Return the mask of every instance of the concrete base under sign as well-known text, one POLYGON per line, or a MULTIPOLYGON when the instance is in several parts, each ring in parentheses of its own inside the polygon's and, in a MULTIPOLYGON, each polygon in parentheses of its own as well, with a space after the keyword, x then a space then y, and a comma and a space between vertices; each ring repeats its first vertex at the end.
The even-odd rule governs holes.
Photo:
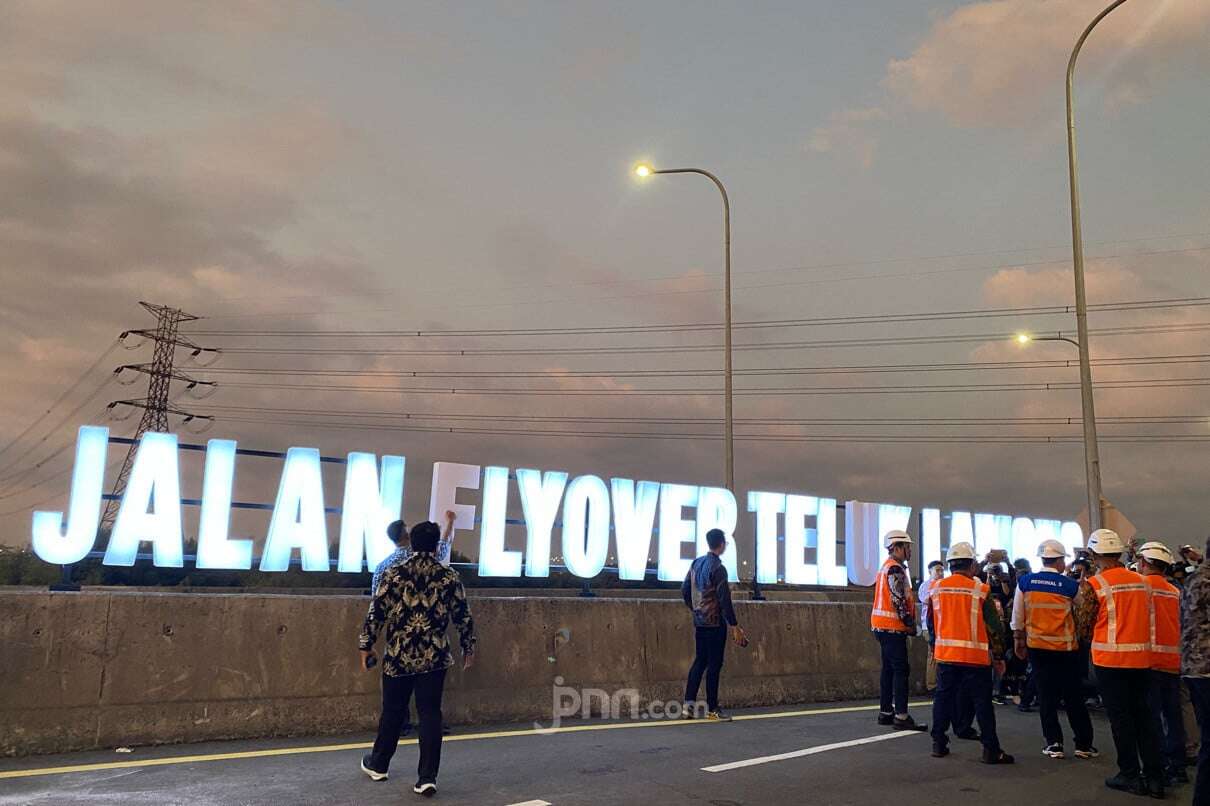
MULTIPOLYGON (((0 595, 0 755, 13 755, 232 738, 323 734, 373 729, 378 717, 379 674, 358 669, 356 639, 368 600, 360 596, 214 595, 105 591, 59 593, 9 590, 0 595)), ((692 655, 693 628, 682 602, 665 599, 475 597, 471 605, 480 637, 477 664, 468 672, 450 671, 444 713, 452 724, 550 720, 554 677, 575 688, 638 689, 642 700, 679 701, 692 655), (570 629, 570 641, 555 643, 556 631, 570 629)), ((868 630, 868 603, 737 602, 737 613, 752 642, 746 649, 729 646, 722 687, 724 705, 733 707, 861 698, 878 695, 878 647, 868 630)), ((914 689, 923 681, 925 644, 912 641, 914 689)))

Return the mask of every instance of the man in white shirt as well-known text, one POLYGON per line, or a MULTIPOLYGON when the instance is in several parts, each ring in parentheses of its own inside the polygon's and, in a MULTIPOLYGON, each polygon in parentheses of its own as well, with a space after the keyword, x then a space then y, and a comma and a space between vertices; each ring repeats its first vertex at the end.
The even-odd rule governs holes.
MULTIPOLYGON (((918 598, 921 605, 921 613, 928 603, 932 585, 944 577, 944 564, 937 559, 928 564, 927 570, 928 574, 918 587, 918 598)), ((937 667, 933 652, 934 647, 933 638, 930 634, 928 637, 929 645, 928 661, 926 667, 926 689, 931 692, 936 686, 937 667)))

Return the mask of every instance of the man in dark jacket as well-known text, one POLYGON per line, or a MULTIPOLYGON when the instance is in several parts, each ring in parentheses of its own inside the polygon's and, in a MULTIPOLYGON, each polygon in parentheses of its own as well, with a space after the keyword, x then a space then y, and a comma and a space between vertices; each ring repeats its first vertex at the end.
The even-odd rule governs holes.
POLYGON ((719 680, 725 652, 728 624, 737 644, 744 646, 747 642, 744 632, 738 625, 731 601, 727 570, 719 558, 725 551, 727 543, 724 532, 720 529, 711 529, 706 535, 709 552, 694 560, 682 586, 682 595, 686 605, 692 610, 695 629, 696 654, 688 676, 685 697, 685 715, 692 719, 703 674, 706 678, 707 719, 718 721, 730 721, 730 717, 724 714, 719 707, 719 680))

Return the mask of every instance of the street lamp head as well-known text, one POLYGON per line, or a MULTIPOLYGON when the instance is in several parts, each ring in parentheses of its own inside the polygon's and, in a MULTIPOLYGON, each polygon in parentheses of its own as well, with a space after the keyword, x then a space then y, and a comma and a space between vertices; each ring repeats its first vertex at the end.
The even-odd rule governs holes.
POLYGON ((635 165, 633 169, 634 175, 639 178, 646 178, 650 176, 654 173, 654 169, 650 164, 641 162, 635 165))
POLYGON ((1015 339, 1019 345, 1024 345, 1029 344, 1032 340, 1030 334, 1022 332, 1016 335, 1015 339))

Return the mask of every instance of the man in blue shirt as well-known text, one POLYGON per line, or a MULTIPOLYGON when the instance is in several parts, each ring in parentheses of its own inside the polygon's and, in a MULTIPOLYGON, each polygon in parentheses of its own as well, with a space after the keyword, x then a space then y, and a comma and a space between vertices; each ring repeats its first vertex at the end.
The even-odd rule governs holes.
MULTIPOLYGON (((412 554, 410 543, 406 526, 401 519, 390 524, 387 529, 388 535, 397 547, 394 552, 377 565, 374 572, 371 587, 371 595, 376 594, 384 572, 389 568, 406 561, 412 554)), ((440 539, 435 557, 442 565, 450 566, 453 526, 456 515, 453 511, 447 511, 445 529, 440 539)))
POLYGON ((685 697, 685 716, 692 719, 703 674, 706 679, 707 719, 718 721, 730 721, 730 717, 724 714, 719 707, 719 680, 725 652, 728 624, 737 644, 745 647, 747 641, 744 631, 738 626, 731 599, 727 570, 719 558, 726 548, 726 538, 722 529, 711 529, 706 536, 709 552, 694 560, 682 586, 682 595, 686 606, 692 610, 695 629, 695 658, 688 676, 685 697))

